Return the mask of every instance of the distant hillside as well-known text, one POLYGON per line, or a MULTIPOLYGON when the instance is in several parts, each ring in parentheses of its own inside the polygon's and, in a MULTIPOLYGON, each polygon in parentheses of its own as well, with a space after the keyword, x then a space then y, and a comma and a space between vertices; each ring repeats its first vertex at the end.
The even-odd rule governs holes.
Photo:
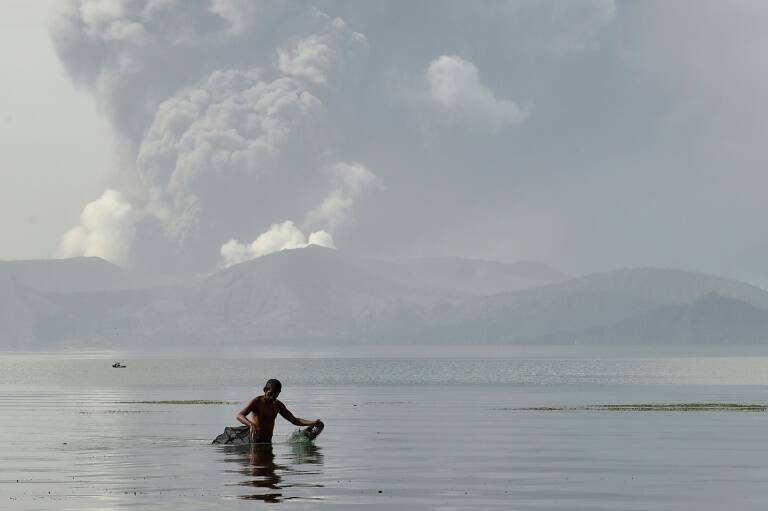
POLYGON ((17 282, 0 280, 0 349, 18 349, 25 350, 38 348, 40 340, 48 339, 56 335, 62 330, 69 330, 62 324, 67 322, 67 314, 54 302, 45 295, 25 287, 17 282))
POLYGON ((79 258, 36 260, 0 261, 0 281, 13 281, 27 288, 38 291, 61 293, 88 292, 163 286, 180 283, 189 280, 187 276, 152 276, 127 271, 103 259, 96 257, 77 257, 79 258))
POLYGON ((626 319, 608 327, 589 329, 584 331, 555 335, 539 341, 562 344, 570 343, 631 344, 661 344, 722 345, 768 343, 768 310, 755 307, 743 301, 724 297, 713 292, 689 304, 668 306, 626 319))
POLYGON ((568 280, 569 276, 543 263, 526 261, 513 263, 508 263, 451 257, 421 259, 403 264, 403 269, 410 278, 434 289, 482 295, 490 295, 558 283, 568 280))
MULTIPOLYGON (((572 279, 562 283, 471 300, 458 306, 445 308, 440 316, 423 334, 435 339, 452 339, 462 342, 542 342, 542 338, 550 342, 572 342, 574 335, 583 335, 585 330, 611 326, 621 321, 671 305, 689 304, 711 293, 741 301, 762 310, 768 309, 768 292, 744 283, 704 274, 664 269, 645 268, 613 271, 572 279)), ((613 342, 642 342, 617 336, 613 342)))
POLYGON ((285 251, 243 263, 182 286, 167 286, 161 289, 133 289, 134 285, 95 292, 60 293, 46 296, 57 308, 57 324, 70 325, 60 330, 60 336, 76 339, 104 339, 108 342, 150 342, 159 338, 165 343, 247 341, 260 342, 369 339, 383 335, 406 337, 431 321, 436 308, 460 303, 492 287, 516 289, 525 282, 539 284, 562 278, 562 274, 546 266, 533 263, 509 264, 456 259, 435 260, 435 267, 428 271, 429 264, 425 261, 399 263, 351 257, 334 250, 312 246, 305 249, 285 251))
POLYGON ((333 250, 311 246, 304 249, 284 251, 234 266, 210 277, 196 288, 191 304, 199 314, 212 319, 227 318, 227 324, 234 326, 232 333, 246 332, 254 338, 268 339, 293 338, 336 338, 369 334, 376 331, 404 332, 408 325, 420 324, 431 307, 442 299, 449 299, 450 294, 426 287, 421 282, 409 282, 401 279, 396 267, 379 261, 347 257, 333 250))
POLYGON ((658 303, 623 294, 578 287, 547 286, 489 297, 474 299, 458 305, 443 307, 431 324, 421 333, 434 340, 447 340, 472 343, 505 342, 520 343, 558 332, 580 330, 598 325, 606 325, 658 307, 658 303))
POLYGON ((574 279, 565 284, 566 287, 585 288, 630 296, 651 302, 670 304, 678 304, 689 303, 707 294, 716 293, 722 296, 744 301, 757 307, 768 309, 768 291, 742 282, 706 274, 677 270, 653 268, 637 268, 620 270, 590 275, 579 279, 574 279))
POLYGON ((0 280, 13 281, 25 287, 39 291, 64 292, 96 291, 121 288, 130 286, 130 275, 119 267, 103 259, 95 257, 81 257, 68 259, 0 261, 0 280))
POLYGON ((193 348, 197 345, 351 342, 356 343, 585 343, 589 342, 632 343, 749 343, 765 341, 768 292, 743 283, 702 274, 649 268, 623 270, 560 281, 562 274, 543 265, 528 263, 518 265, 456 259, 441 259, 399 263, 353 257, 334 250, 311 247, 272 254, 181 285, 150 288, 119 288, 119 280, 111 281, 98 271, 89 286, 101 285, 101 290, 82 290, 87 285, 61 281, 44 292, 22 284, 18 277, 0 282, 0 348, 16 346, 69 346, 150 348, 156 346, 193 348), (506 293, 488 294, 491 290, 507 287, 506 293), (519 289, 526 282, 535 287, 519 289), (78 291, 63 292, 67 286, 78 291))

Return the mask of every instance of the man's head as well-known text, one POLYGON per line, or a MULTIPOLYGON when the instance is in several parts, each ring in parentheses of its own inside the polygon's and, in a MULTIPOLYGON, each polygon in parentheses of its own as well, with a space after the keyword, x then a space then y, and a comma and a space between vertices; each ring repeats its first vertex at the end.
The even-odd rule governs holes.
POLYGON ((271 401, 275 401, 279 395, 281 391, 282 385, 280 381, 276 379, 269 379, 266 383, 264 387, 264 392, 265 397, 271 401))

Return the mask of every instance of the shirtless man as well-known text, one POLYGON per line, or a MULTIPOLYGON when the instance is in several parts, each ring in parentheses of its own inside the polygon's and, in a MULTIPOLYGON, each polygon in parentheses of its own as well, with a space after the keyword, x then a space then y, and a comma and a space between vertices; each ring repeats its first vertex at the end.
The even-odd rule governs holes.
POLYGON ((295 417, 278 398, 282 386, 280 380, 271 379, 266 382, 263 395, 258 396, 251 400, 245 408, 241 410, 237 416, 237 420, 250 428, 251 442, 271 442, 275 419, 278 413, 291 423, 297 426, 310 426, 303 432, 311 439, 318 435, 324 426, 321 420, 308 420, 295 417), (247 418, 250 413, 252 418, 247 418))

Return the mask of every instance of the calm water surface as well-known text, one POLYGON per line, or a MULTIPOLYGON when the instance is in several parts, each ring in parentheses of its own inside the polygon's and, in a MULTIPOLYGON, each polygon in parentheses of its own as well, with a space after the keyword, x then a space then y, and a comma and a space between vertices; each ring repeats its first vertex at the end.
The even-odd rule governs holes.
POLYGON ((111 358, 75 356, 4 355, 0 359, 0 509, 251 509, 277 505, 287 509, 366 507, 377 509, 489 509, 550 510, 766 509, 768 505, 768 414, 748 412, 655 412, 527 411, 520 408, 601 404, 718 402, 729 403, 768 403, 768 357, 577 358, 571 357, 420 358, 283 358, 232 360, 173 358, 126 358, 127 369, 110 369, 111 358), (277 424, 277 440, 271 448, 228 448, 209 444, 268 377, 280 377, 285 385, 281 398, 297 416, 323 419, 328 427, 313 445, 292 445, 286 440, 294 428, 284 421, 277 424), (191 400, 214 401, 198 405, 191 400))

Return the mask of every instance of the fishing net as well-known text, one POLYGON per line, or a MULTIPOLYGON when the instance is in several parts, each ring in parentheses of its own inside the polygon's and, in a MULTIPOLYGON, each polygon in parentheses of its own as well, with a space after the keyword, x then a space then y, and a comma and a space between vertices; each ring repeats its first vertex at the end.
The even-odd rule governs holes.
POLYGON ((239 427, 226 427, 223 433, 219 435, 213 440, 212 444, 223 444, 238 445, 249 444, 251 443, 249 431, 249 426, 241 426, 239 427))
MULTIPOLYGON (((212 444, 242 445, 252 443, 249 432, 249 427, 245 426, 237 427, 226 427, 223 433, 219 435, 213 440, 212 444)), ((324 430, 324 424, 320 423, 295 432, 290 437, 290 442, 309 441, 313 440, 324 430)))

